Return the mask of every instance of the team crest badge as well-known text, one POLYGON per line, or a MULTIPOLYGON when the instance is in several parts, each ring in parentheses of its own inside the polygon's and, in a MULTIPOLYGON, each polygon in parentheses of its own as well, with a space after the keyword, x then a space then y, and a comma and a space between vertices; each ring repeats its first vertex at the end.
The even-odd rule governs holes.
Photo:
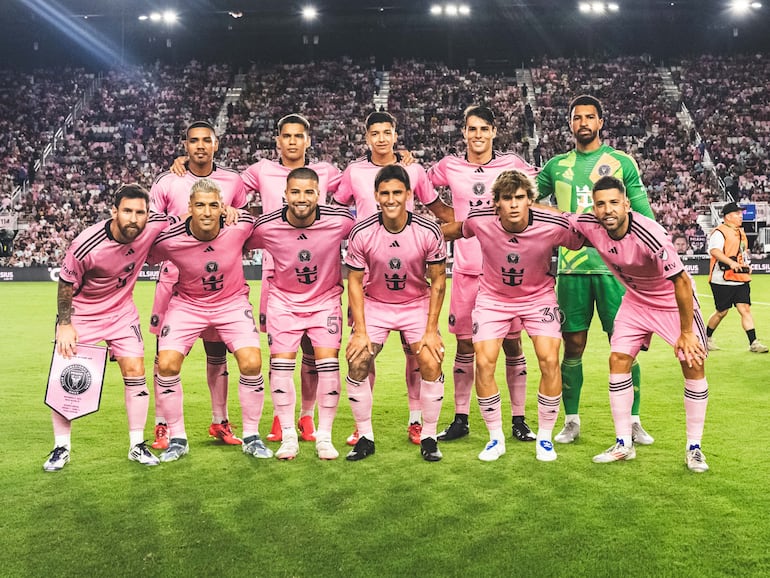
POLYGON ((610 176, 612 170, 610 166, 606 164, 602 164, 604 165, 600 165, 597 169, 597 172, 601 177, 610 176))
POLYGON ((485 194, 486 190, 485 184, 482 182, 477 182, 473 184, 472 189, 473 194, 477 196, 482 196, 485 194))
POLYGON ((309 250, 303 249, 298 254, 298 260, 301 262, 308 262, 311 260, 312 256, 309 250))
POLYGON ((401 260, 398 258, 391 258, 389 262, 389 268, 395 270, 401 269, 401 260))
POLYGON ((206 272, 211 273, 217 272, 218 270, 218 263, 213 261, 206 263, 205 268, 206 272))
POLYGON ((448 318, 448 322, 449 326, 454 326, 456 323, 456 317, 454 314, 450 314, 448 318))
POLYGON ((519 262, 520 257, 518 253, 509 253, 506 258, 507 258, 507 262, 511 264, 515 264, 519 262))
POLYGON ((68 393, 74 395, 79 395, 87 391, 91 386, 92 380, 92 376, 89 370, 83 365, 77 364, 73 364, 66 367, 62 372, 60 378, 60 382, 63 389, 68 393))

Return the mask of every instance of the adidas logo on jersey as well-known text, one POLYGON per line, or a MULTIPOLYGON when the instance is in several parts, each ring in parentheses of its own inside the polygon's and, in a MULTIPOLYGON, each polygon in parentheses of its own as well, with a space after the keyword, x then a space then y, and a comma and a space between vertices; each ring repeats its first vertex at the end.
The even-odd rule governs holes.
POLYGON ((133 254, 136 252, 132 249, 134 248, 130 248, 126 254, 126 256, 128 256, 133 254))
POLYGON ((518 240, 514 237, 513 237, 509 239, 509 243, 516 244, 518 244, 518 240))
POLYGON ((391 247, 400 247, 398 241, 394 241, 388 246, 391 247))
POLYGON ((307 240, 307 238, 305 234, 303 233, 297 237, 297 240, 307 240))
POLYGON ((482 167, 478 167, 474 172, 475 173, 484 173, 484 171, 482 167))
POLYGON ((206 252, 213 252, 214 250, 215 249, 211 246, 209 246, 203 251, 206 252))
POLYGON ((609 253, 614 254, 618 254, 616 247, 612 246, 608 251, 609 253))

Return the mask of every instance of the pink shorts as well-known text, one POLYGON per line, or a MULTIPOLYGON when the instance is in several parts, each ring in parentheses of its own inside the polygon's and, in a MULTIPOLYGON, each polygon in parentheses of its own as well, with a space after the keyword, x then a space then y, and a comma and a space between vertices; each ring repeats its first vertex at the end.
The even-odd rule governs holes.
POLYGON ((314 347, 340 350, 343 324, 339 297, 319 305, 319 309, 314 311, 300 312, 291 311, 286 303, 275 298, 270 300, 268 304, 271 313, 267 320, 267 337, 271 354, 297 352, 302 336, 306 333, 314 347))
MULTIPOLYGON (((472 313, 479 290, 479 276, 460 273, 453 273, 451 289, 449 320, 449 332, 455 334, 458 339, 472 339, 473 325, 472 313)), ((506 339, 515 339, 520 338, 521 324, 518 319, 512 325, 511 331, 506 335, 506 339)))
POLYGON ((425 333, 429 308, 429 298, 405 304, 396 304, 384 303, 368 299, 364 301, 366 328, 369 338, 372 343, 383 345, 391 331, 400 331, 408 344, 417 343, 422 339, 425 333))
MULTIPOLYGON (((624 298, 616 315, 610 344, 612 352, 624 353, 635 358, 641 350, 648 350, 653 332, 658 335, 673 347, 681 334, 680 319, 678 310, 658 310, 629 301, 624 298)), ((693 330, 706 351, 706 343, 705 326, 697 302, 694 309, 693 330)), ((684 360, 684 354, 678 350, 677 355, 680 360, 684 360)))
POLYGON ((215 334, 210 331, 218 332, 219 341, 224 342, 229 351, 233 352, 246 347, 260 347, 259 333, 254 323, 252 306, 246 296, 238 296, 214 309, 201 310, 200 306, 185 303, 176 297, 171 300, 160 335, 158 350, 176 350, 186 355, 199 336, 215 334))
POLYGON ((95 316, 97 317, 72 315, 72 323, 78 334, 78 342, 86 344, 96 344, 104 340, 110 348, 110 357, 144 358, 144 346, 138 313, 133 303, 114 314, 95 316))
POLYGON ((473 342, 507 338, 516 331, 520 332, 522 328, 531 336, 546 336, 561 339, 561 326, 562 316, 556 300, 555 294, 552 290, 547 296, 536 296, 531 300, 520 303, 499 300, 479 295, 472 313, 473 319, 473 342))

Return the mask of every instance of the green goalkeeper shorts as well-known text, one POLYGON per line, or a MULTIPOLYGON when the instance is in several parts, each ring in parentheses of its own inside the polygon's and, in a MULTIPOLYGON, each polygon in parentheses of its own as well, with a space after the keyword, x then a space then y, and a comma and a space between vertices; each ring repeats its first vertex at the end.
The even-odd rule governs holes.
POLYGON ((601 321, 603 329, 607 334, 611 334, 615 317, 626 289, 612 274, 566 274, 558 276, 557 288, 557 299, 564 318, 561 329, 565 333, 572 333, 588 330, 591 324, 595 308, 601 321))

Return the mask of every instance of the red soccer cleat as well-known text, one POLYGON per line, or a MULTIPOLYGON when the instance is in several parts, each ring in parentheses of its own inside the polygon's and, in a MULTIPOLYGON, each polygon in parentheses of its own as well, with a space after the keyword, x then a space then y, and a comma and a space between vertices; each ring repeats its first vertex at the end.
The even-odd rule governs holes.
POLYGON ((316 441, 315 431, 315 427, 311 416, 304 416, 299 419, 298 426, 298 430, 300 433, 302 441, 316 441))
POLYGON ((274 416, 272 427, 270 433, 266 436, 267 441, 274 442, 282 442, 282 431, 278 417, 274 416))
POLYGON ((360 437, 358 429, 355 429, 353 433, 346 439, 346 444, 350 446, 354 446, 357 444, 360 437))
POLYGON ((228 445, 242 445, 242 440, 234 435, 230 424, 228 420, 223 420, 220 424, 212 423, 209 429, 209 436, 219 439, 228 445))
POLYGON ((419 422, 414 422, 408 426, 407 430, 409 439, 413 444, 417 445, 421 445, 421 438, 422 426, 419 422))
POLYGON ((155 439, 152 444, 152 448, 157 449, 167 449, 169 445, 169 437, 167 424, 163 423, 155 425, 155 439))

